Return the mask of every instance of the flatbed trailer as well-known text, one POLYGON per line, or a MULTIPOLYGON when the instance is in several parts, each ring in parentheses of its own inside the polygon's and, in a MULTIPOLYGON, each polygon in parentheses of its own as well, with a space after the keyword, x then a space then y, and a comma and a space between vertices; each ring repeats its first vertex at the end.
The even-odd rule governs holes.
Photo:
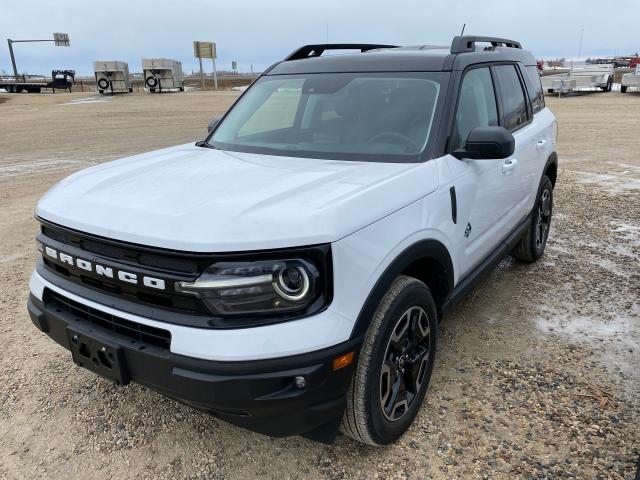
POLYGON ((24 75, 14 76, 4 75, 0 77, 0 89, 4 89, 9 93, 21 93, 25 91, 29 93, 40 93, 43 88, 47 88, 48 79, 43 76, 36 76, 24 75))
POLYGON ((613 64, 590 65, 583 64, 570 66, 569 72, 558 74, 542 76, 541 79, 543 88, 549 93, 571 93, 575 91, 600 88, 603 91, 611 91, 613 83, 614 68, 613 64))
POLYGON ((54 94, 56 89, 71 91, 75 75, 75 71, 69 70, 53 70, 50 78, 39 75, 20 75, 16 76, 8 75, 0 75, 0 89, 4 89, 9 93, 41 93, 42 89, 48 88, 53 90, 54 94))

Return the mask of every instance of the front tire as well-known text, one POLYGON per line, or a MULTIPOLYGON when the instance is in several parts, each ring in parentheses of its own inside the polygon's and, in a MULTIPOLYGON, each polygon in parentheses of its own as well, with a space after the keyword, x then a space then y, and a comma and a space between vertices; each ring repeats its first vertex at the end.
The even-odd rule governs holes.
POLYGON ((530 263, 535 261, 543 255, 547 242, 551 221, 553 206, 553 185, 549 177, 543 174, 530 221, 521 239, 514 249, 512 253, 515 258, 521 262, 530 263))
POLYGON ((627 86, 622 85, 621 88, 621 93, 626 93, 627 91, 627 86))
POLYGON ((409 276, 398 276, 379 304, 367 332, 348 394, 346 408, 341 427, 343 432, 354 439, 370 445, 381 445, 391 443, 405 433, 415 418, 427 390, 435 358, 437 327, 436 305, 429 289, 423 282, 409 276))

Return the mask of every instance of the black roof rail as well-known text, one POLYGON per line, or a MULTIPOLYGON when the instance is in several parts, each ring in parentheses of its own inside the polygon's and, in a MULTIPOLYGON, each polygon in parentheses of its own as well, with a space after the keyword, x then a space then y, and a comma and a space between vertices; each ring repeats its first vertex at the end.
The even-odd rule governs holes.
POLYGON ((483 36, 455 36, 452 42, 450 52, 453 54, 475 51, 475 42, 484 42, 489 43, 494 47, 503 46, 505 47, 523 49, 520 43, 516 41, 507 39, 483 36))
POLYGON ((375 49, 384 48, 396 48, 396 45, 372 44, 313 44, 303 46, 297 49, 284 59, 284 61, 289 61, 321 56, 325 50, 360 50, 360 52, 364 52, 375 49))

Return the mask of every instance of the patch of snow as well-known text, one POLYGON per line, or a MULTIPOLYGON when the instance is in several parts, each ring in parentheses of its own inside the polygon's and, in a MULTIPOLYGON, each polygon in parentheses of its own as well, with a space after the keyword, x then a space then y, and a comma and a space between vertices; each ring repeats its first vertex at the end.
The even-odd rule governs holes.
POLYGON ((83 98, 71 100, 70 102, 61 105, 73 105, 84 104, 101 103, 105 103, 111 100, 114 97, 103 97, 95 96, 93 97, 83 98))
POLYGON ((578 183, 586 184, 597 185, 613 195, 630 191, 640 190, 640 179, 630 177, 625 175, 607 174, 597 174, 586 172, 575 172, 584 177, 578 180, 578 183))

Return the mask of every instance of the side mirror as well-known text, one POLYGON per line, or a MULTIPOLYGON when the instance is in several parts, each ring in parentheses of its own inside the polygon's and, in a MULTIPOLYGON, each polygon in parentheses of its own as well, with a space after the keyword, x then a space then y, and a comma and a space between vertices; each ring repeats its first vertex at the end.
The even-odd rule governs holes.
POLYGON ((512 134, 508 130, 503 127, 497 126, 485 126, 473 128, 469 133, 464 149, 458 149, 451 154, 458 159, 503 159, 512 155, 515 148, 515 140, 512 134))
POLYGON ((207 127, 209 133, 210 132, 216 127, 219 122, 221 118, 222 117, 218 117, 216 118, 211 119, 209 122, 207 127))

